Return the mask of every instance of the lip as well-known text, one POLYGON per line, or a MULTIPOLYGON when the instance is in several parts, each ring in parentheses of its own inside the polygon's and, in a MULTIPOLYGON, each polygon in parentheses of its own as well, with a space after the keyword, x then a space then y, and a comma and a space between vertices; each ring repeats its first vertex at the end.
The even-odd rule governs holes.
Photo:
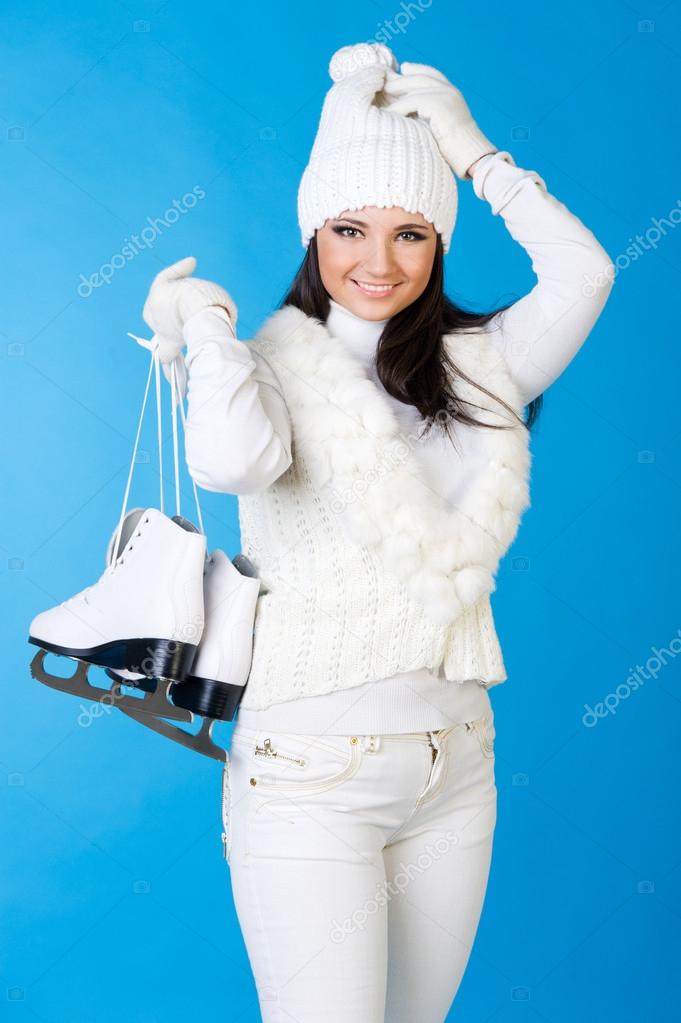
POLYGON ((350 278, 351 281, 358 290, 358 292, 367 297, 374 299, 378 299, 385 298, 394 293, 394 292, 398 286, 399 288, 401 281, 389 287, 386 291, 376 292, 366 290, 354 279, 350 278))

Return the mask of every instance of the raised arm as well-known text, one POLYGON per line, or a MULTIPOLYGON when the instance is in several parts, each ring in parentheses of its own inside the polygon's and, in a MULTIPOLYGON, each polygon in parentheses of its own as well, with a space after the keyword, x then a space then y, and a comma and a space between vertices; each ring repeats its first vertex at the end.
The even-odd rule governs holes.
POLYGON ((229 316, 224 309, 213 305, 196 313, 184 323, 184 336, 187 346, 185 361, 188 376, 185 454, 190 475, 200 487, 209 491, 246 494, 264 490, 291 465, 291 428, 289 415, 277 379, 267 362, 234 337, 229 316))
POLYGON ((612 260, 592 232, 561 202, 549 193, 545 182, 536 172, 518 168, 510 153, 502 150, 479 158, 470 169, 475 194, 488 202, 493 214, 501 216, 509 233, 528 252, 538 281, 529 293, 493 318, 485 328, 491 340, 504 356, 526 404, 548 388, 571 362, 588 336, 603 308, 613 286, 612 260))

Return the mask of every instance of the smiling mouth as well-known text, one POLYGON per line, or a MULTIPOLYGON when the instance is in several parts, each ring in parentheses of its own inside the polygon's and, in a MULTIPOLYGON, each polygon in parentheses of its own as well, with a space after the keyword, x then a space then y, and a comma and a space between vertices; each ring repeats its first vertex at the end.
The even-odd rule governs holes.
POLYGON ((395 284, 376 285, 350 278, 353 284, 364 294, 371 296, 384 297, 390 294, 399 286, 399 282, 395 284))

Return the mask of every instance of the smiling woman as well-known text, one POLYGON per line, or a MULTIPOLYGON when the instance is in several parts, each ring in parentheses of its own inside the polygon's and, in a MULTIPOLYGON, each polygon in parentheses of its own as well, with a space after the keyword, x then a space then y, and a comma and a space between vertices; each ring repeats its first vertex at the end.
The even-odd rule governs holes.
MULTIPOLYGON (((610 288, 584 290, 582 277, 601 280, 611 260, 590 231, 551 194, 538 173, 520 168, 477 129, 458 90, 434 69, 408 64, 398 76, 393 54, 382 44, 360 44, 336 52, 318 134, 299 188, 298 211, 305 256, 285 297, 247 345, 237 340, 228 301, 212 296, 184 325, 188 368, 187 463, 197 484, 237 495, 242 548, 264 586, 256 610, 252 661, 224 771, 223 833, 235 904, 259 992, 262 1021, 442 1023, 464 974, 485 896, 496 819, 495 726, 489 690, 507 677, 490 601, 499 565, 529 504, 530 429, 541 395, 575 356, 603 308, 610 288), (529 294, 501 310, 479 313, 461 308, 446 296, 444 262, 457 216, 457 188, 452 169, 486 202, 529 256, 538 279, 529 294), (404 862, 420 862, 435 846, 443 852, 389 903, 381 902, 359 929, 350 925, 378 885, 394 890, 404 862)), ((168 299, 172 311, 193 280, 188 275, 168 299)))

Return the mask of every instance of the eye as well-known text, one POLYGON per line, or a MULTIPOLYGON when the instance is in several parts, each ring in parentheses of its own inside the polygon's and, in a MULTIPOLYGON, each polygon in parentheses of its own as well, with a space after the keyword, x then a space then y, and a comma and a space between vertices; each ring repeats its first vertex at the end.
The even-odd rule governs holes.
MULTIPOLYGON (((346 225, 336 225, 331 229, 340 236, 353 238, 363 234, 357 228, 346 225), (346 232, 352 232, 348 235, 346 232)), ((398 239, 407 236, 406 240, 415 242, 426 240, 426 235, 416 231, 406 230, 401 232, 397 235, 398 239)))

